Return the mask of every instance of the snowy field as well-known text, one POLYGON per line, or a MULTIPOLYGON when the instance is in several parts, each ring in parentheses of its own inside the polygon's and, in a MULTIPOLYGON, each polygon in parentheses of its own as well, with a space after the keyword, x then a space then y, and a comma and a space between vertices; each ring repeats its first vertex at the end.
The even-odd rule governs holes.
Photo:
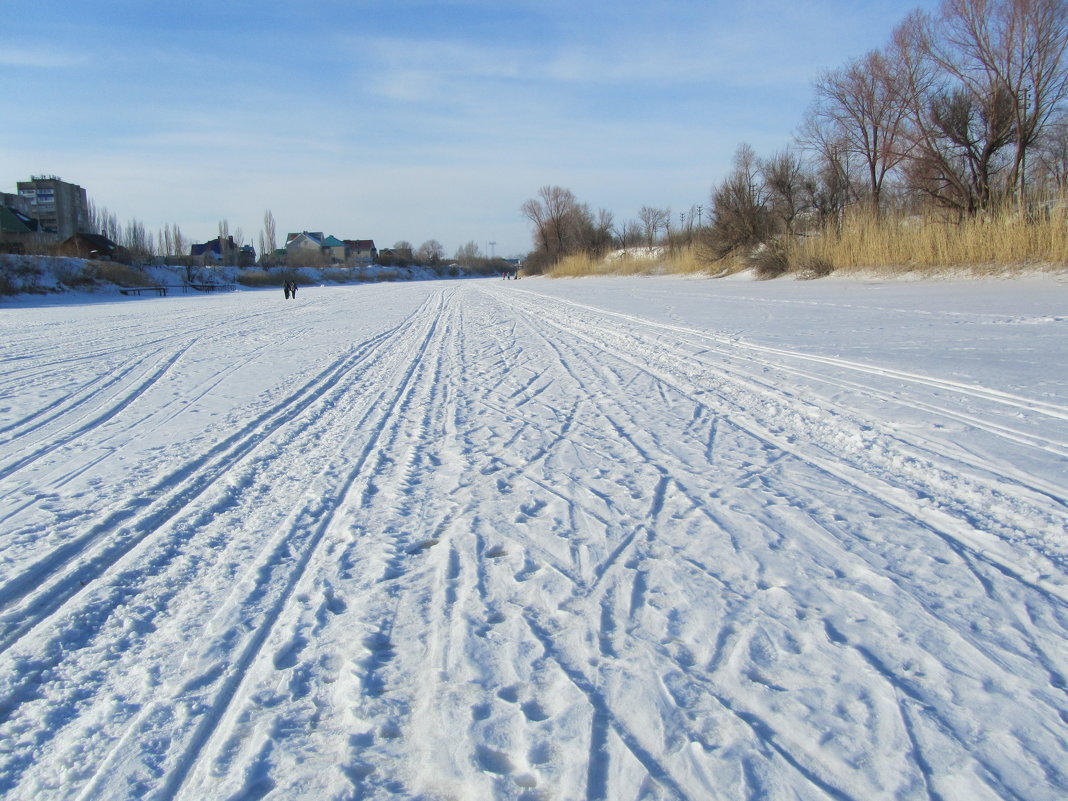
POLYGON ((1056 801, 1068 795, 1068 276, 967 282, 717 281, 670 278, 429 282, 304 289, 290 302, 279 291, 0 306, 0 797, 6 799, 223 799, 559 799, 1056 801))

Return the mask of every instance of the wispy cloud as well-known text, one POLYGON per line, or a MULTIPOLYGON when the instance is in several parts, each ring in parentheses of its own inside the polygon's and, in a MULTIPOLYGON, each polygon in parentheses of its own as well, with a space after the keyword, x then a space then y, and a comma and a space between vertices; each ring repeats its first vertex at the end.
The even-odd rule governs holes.
POLYGON ((87 56, 79 53, 66 50, 61 51, 46 44, 38 46, 13 46, 0 43, 0 66, 33 69, 62 69, 83 66, 88 60, 87 56))

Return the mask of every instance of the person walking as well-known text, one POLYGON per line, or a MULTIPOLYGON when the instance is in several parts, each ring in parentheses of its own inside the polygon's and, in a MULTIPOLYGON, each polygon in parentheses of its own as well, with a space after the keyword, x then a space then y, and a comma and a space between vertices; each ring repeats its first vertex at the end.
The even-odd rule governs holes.
POLYGON ((283 282, 283 287, 285 299, 290 299, 290 282, 287 280, 283 282))

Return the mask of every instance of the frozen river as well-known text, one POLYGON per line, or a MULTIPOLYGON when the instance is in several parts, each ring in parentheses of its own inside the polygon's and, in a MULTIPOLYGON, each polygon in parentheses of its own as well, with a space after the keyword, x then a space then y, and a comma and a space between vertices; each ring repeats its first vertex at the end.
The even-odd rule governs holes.
POLYGON ((1056 800, 1068 796, 1068 282, 1062 277, 973 282, 717 281, 670 278, 431 282, 303 289, 296 301, 269 292, 0 307, 0 797, 7 799, 607 799, 1056 800))

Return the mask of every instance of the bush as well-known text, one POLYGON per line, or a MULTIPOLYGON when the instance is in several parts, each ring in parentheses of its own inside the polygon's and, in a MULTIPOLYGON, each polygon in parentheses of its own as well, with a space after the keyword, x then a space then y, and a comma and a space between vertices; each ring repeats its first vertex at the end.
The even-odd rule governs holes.
POLYGON ((236 279, 241 285, 252 288, 281 287, 287 280, 305 286, 315 283, 299 272, 294 270, 277 270, 268 272, 258 269, 241 270, 236 279))
POLYGON ((802 280, 812 280, 826 277, 832 274, 834 270, 834 266, 824 259, 817 256, 809 256, 796 266, 797 273, 797 277, 802 280))
POLYGON ((63 259, 53 267, 53 273, 58 283, 68 288, 86 290, 94 287, 96 282, 94 271, 90 270, 87 263, 71 259, 63 259))
POLYGON ((748 260, 749 266, 753 269, 755 277, 760 280, 769 280, 779 277, 788 272, 790 266, 788 257, 785 248, 777 244, 768 244, 757 247, 751 254, 748 260))
POLYGON ((43 291, 39 287, 40 281, 43 276, 38 260, 31 257, 11 256, 0 256, 0 295, 16 295, 24 292, 39 293, 43 291))
POLYGON ((102 282, 112 283, 121 286, 137 287, 142 286, 153 286, 156 282, 147 273, 127 265, 115 262, 92 261, 87 262, 83 272, 89 283, 102 282))
POLYGON ((351 268, 335 268, 322 271, 322 280, 335 283, 352 283, 358 280, 359 274, 351 268))
POLYGON ((237 282, 244 286, 252 288, 282 286, 282 281, 276 273, 271 273, 261 270, 243 270, 237 277, 237 282))

